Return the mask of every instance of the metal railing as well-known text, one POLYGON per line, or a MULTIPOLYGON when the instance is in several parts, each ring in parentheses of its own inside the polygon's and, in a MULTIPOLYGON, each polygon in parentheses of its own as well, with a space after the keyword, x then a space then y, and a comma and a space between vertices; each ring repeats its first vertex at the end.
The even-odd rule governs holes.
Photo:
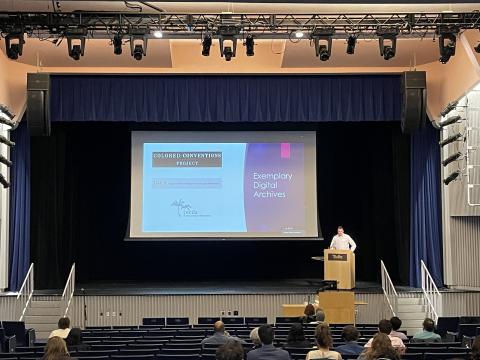
POLYGON ((398 301, 398 295, 392 281, 386 268, 384 264, 383 260, 381 260, 381 271, 382 285, 382 289, 393 316, 396 316, 398 301))
POLYGON ((17 312, 19 321, 23 321, 26 311, 31 301, 33 295, 34 289, 34 265, 32 262, 27 273, 20 289, 17 296, 17 312))
POLYGON ((421 260, 421 282, 423 294, 426 301, 427 309, 427 315, 431 318, 436 322, 438 318, 442 313, 442 297, 436 285, 423 260, 421 260))
POLYGON ((62 317, 66 317, 70 308, 71 302, 72 301, 75 289, 75 263, 73 263, 64 289, 60 303, 61 312, 60 316, 62 317))

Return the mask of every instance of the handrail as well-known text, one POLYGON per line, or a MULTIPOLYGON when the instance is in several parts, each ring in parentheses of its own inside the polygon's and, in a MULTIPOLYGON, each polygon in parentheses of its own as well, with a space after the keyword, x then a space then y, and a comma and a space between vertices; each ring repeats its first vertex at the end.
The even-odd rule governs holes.
POLYGON ((75 263, 73 263, 63 292, 62 294, 61 303, 61 312, 60 316, 62 317, 66 317, 68 313, 73 296, 75 289, 75 263))
POLYGON ((422 289, 427 305, 427 310, 428 316, 436 322, 438 318, 442 313, 442 297, 430 273, 423 260, 421 260, 421 279, 422 289))
POLYGON ((398 295, 392 281, 386 268, 384 264, 383 260, 381 260, 381 271, 382 285, 382 289, 393 316, 396 316, 398 300, 398 295))
POLYGON ((32 262, 27 273, 20 289, 17 295, 17 308, 19 321, 23 321, 24 316, 32 298, 34 290, 34 265, 32 262))

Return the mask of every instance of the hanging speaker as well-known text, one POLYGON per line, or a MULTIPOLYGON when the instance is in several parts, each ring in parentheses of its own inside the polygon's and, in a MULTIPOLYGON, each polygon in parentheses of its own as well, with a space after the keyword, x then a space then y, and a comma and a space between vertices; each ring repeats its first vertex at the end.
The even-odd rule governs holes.
POLYGON ((43 73, 29 73, 27 76, 27 120, 29 131, 31 136, 49 136, 51 132, 49 106, 50 75, 43 73))
POLYGON ((402 73, 402 82, 401 86, 402 92, 402 103, 401 124, 402 132, 408 134, 413 132, 423 127, 426 121, 426 72, 422 71, 410 71, 402 73))

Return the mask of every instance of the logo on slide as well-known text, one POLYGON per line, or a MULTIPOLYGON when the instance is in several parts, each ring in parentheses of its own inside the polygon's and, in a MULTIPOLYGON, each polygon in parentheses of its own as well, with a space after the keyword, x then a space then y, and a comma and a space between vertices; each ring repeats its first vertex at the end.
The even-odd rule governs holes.
POLYGON ((177 213, 178 217, 207 217, 211 215, 205 214, 200 214, 200 212, 193 208, 190 204, 186 203, 183 199, 178 199, 180 200, 175 200, 171 205, 171 206, 176 208, 177 213))

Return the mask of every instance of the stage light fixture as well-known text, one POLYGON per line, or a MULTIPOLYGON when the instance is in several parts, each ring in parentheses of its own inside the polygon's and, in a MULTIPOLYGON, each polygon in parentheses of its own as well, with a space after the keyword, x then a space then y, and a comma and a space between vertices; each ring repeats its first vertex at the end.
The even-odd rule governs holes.
POLYGON ((230 61, 236 56, 237 42, 237 38, 239 35, 239 28, 236 26, 228 25, 218 27, 218 34, 220 49, 220 53, 221 57, 224 57, 226 61, 230 61), (229 45, 226 45, 227 40, 229 45))
POLYGON ((480 43, 478 44, 474 47, 474 49, 476 53, 480 53, 480 43))
POLYGON ((129 33, 130 37, 130 45, 131 55, 135 60, 140 61, 147 53, 147 47, 148 43, 147 30, 145 29, 131 29, 129 33))
POLYGON ((357 41, 357 36, 353 35, 350 35, 347 40, 347 46, 346 53, 351 55, 354 54, 357 41))
POLYGON ((462 119, 461 116, 457 115, 453 116, 451 116, 446 119, 442 121, 440 121, 438 125, 442 128, 449 125, 453 124, 461 120, 462 119))
POLYGON ((0 153, 0 163, 1 163, 7 166, 8 167, 10 167, 12 164, 12 162, 2 155, 0 153))
POLYGON ((87 33, 87 28, 77 28, 75 29, 70 29, 65 32, 65 36, 67 40, 68 53, 71 58, 77 61, 79 60, 81 56, 84 56, 85 49, 85 45, 87 33))
POLYGON ((300 39, 304 37, 304 32, 302 30, 299 30, 295 31, 295 37, 298 39, 300 39))
POLYGON ((442 110, 441 115, 443 117, 444 117, 453 110, 455 109, 458 104, 458 101, 453 101, 455 102, 451 102, 445 107, 446 108, 442 110))
POLYGON ((458 170, 448 175, 443 181, 444 184, 447 185, 459 177, 462 173, 460 170, 458 170))
POLYGON ((13 129, 16 125, 16 122, 12 119, 15 117, 6 106, 2 105, 0 105, 0 123, 5 130, 9 130, 13 129))
POLYGON ((446 26, 442 26, 438 28, 436 32, 439 37, 439 42, 438 40, 439 46, 440 56, 439 60, 442 64, 446 64, 450 59, 451 57, 455 55, 456 45, 456 38, 459 30, 455 27, 446 26))
POLYGON ((9 188, 10 184, 0 172, 0 182, 4 188, 9 188))
POLYGON ((463 154, 460 152, 458 152, 451 155, 442 161, 442 164, 444 167, 455 161, 459 160, 460 158, 463 154))
POLYGON ((0 135, 0 143, 1 143, 10 147, 11 147, 15 146, 15 142, 12 141, 2 135, 0 135))
POLYGON ((459 133, 457 133, 439 142, 440 147, 443 147, 460 139, 463 137, 463 134, 459 133))
POLYGON ((249 36, 248 34, 245 40, 246 51, 246 55, 248 56, 254 56, 254 48, 255 42, 254 44, 254 39, 253 35, 249 34, 249 36))
POLYGON ((379 38, 379 46, 380 54, 385 60, 389 60, 393 58, 396 54, 396 49, 397 37, 399 32, 397 28, 378 28, 377 31, 377 35, 379 38))
POLYGON ((332 47, 332 41, 335 30, 333 27, 328 27, 324 28, 318 28, 313 31, 311 35, 311 39, 313 39, 315 47, 315 53, 318 58, 322 61, 326 61, 330 59, 332 47))
POLYGON ((123 50, 122 51, 123 38, 122 34, 118 33, 114 36, 114 37, 112 41, 114 49, 114 54, 117 55, 121 55, 123 50))
POLYGON ((9 33, 5 36, 5 40, 6 52, 8 58, 13 60, 17 60, 19 56, 22 56, 24 43, 25 43, 23 31, 22 30, 18 30, 9 33))
POLYGON ((153 33, 154 37, 157 38, 163 38, 163 32, 160 30, 155 30, 153 33))
POLYGON ((212 38, 211 34, 205 34, 202 41, 202 55, 205 56, 209 56, 210 54, 210 50, 212 43, 212 38))

